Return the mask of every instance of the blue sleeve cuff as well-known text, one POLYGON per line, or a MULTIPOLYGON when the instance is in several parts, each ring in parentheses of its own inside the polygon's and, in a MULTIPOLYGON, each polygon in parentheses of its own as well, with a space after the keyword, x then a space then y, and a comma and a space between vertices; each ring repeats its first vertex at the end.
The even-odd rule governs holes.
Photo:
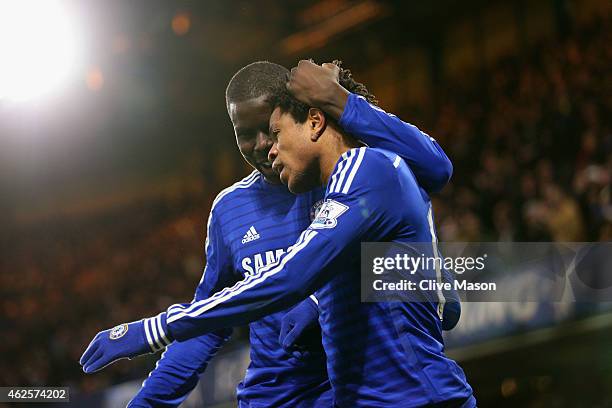
POLYGON ((168 329, 166 319, 166 312, 163 312, 155 317, 144 319, 144 327, 146 339, 151 348, 152 352, 156 352, 168 346, 173 340, 168 329))

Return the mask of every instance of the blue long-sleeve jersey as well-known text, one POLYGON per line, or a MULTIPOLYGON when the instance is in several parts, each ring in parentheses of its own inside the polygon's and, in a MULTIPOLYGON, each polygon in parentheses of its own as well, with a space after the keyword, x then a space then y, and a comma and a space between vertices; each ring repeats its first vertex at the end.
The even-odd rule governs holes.
POLYGON ((344 407, 415 407, 433 404, 473 402, 472 391, 460 367, 452 360, 445 356, 437 301, 404 303, 398 302, 361 303, 359 269, 357 262, 361 241, 430 242, 435 252, 436 239, 430 200, 425 191, 418 187, 413 174, 402 159, 394 153, 363 147, 346 152, 338 162, 327 185, 324 203, 313 222, 301 235, 290 251, 273 264, 204 300, 189 304, 171 306, 167 312, 166 326, 175 339, 186 339, 203 332, 250 321, 293 304, 318 289, 321 325, 329 375, 336 405, 344 407))
MULTIPOLYGON (((260 272, 263 267, 276 261, 296 240, 301 232, 310 224, 314 205, 325 195, 323 189, 298 196, 291 195, 285 187, 267 184, 257 172, 220 193, 213 205, 209 219, 206 249, 207 264, 193 302, 204 300, 220 289, 260 272)), ((239 404, 255 406, 329 406, 329 387, 324 359, 320 358, 298 359, 284 352, 278 341, 281 320, 285 310, 267 316, 250 324, 251 362, 245 378, 238 388, 239 404)), ((438 190, 446 183, 452 170, 449 160, 435 141, 414 127, 370 105, 362 98, 350 94, 340 123, 346 130, 370 145, 390 146, 410 163, 415 173, 423 175, 417 180, 433 190, 438 190)), ((209 360, 231 333, 231 329, 221 329, 207 335, 174 343, 170 345, 130 406, 178 406, 197 383, 209 360)))

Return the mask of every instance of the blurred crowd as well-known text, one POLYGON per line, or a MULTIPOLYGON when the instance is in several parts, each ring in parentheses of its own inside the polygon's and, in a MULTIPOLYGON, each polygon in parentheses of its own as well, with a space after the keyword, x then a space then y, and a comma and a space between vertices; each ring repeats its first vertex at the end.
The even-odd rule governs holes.
MULTIPOLYGON (((429 120, 410 116, 410 108, 397 114, 419 126, 438 139, 451 158, 455 168, 452 182, 434 201, 440 238, 447 241, 586 241, 609 240, 612 234, 612 207, 610 202, 612 89, 609 72, 612 60, 612 32, 608 23, 601 22, 532 50, 531 54, 504 60, 472 80, 452 83, 437 92, 438 107, 429 120)), ((44 221, 13 231, 2 245, 6 253, 0 260, 1 313, 0 382, 5 385, 70 385, 85 391, 101 388, 108 384, 142 375, 144 366, 151 367, 156 355, 116 364, 100 374, 84 376, 77 362, 88 342, 99 329, 152 314, 174 302, 190 300, 202 271, 205 220, 216 190, 210 187, 199 193, 168 200, 138 203, 96 215, 44 221)))
POLYGON ((145 358, 126 364, 117 364, 102 375, 86 376, 80 370, 78 359, 96 331, 121 322, 151 315, 173 303, 190 301, 201 276, 205 215, 211 203, 205 195, 189 195, 180 199, 141 202, 93 218, 89 216, 49 220, 14 232, 9 242, 2 242, 8 250, 0 261, 0 285, 2 289, 0 321, 2 328, 0 383, 7 385, 72 385, 85 390, 97 389, 114 382, 143 375, 143 366, 152 363, 145 358))
POLYGON ((612 84, 609 73, 612 60, 612 33, 609 20, 601 20, 572 35, 531 50, 530 54, 501 61, 488 72, 481 72, 477 80, 453 84, 439 93, 440 107, 431 126, 424 126, 439 140, 454 164, 453 182, 434 200, 440 238, 447 241, 606 241, 612 238, 611 176, 612 172, 612 84))

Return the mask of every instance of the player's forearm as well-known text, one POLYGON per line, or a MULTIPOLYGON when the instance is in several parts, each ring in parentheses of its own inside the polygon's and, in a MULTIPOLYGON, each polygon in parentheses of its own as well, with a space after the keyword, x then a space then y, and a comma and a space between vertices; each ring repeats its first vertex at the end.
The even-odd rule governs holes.
POLYGON ((316 107, 323 110, 329 115, 337 120, 341 117, 345 105, 349 95, 348 91, 340 85, 339 80, 340 67, 332 63, 325 63, 320 66, 311 61, 301 60, 296 67, 292 69, 287 82, 287 88, 295 98, 309 106, 316 107))
POLYGON ((169 313, 167 321, 168 329, 174 338, 180 340, 185 340, 223 327, 243 325, 259 319, 269 314, 285 309, 305 298, 307 294, 303 295, 295 290, 291 285, 275 280, 268 280, 243 292, 226 292, 224 296, 214 296, 203 301, 182 305, 175 305, 168 309, 169 313))
POLYGON ((385 149, 396 153, 406 161, 415 175, 419 184, 428 191, 432 192, 439 191, 448 181, 452 174, 452 163, 443 150, 435 140, 419 130, 416 126, 402 121, 397 117, 371 105, 364 99, 352 93, 348 98, 339 122, 343 129, 370 146, 385 149))
POLYGON ((336 120, 340 120, 346 105, 349 98, 350 92, 343 87, 338 83, 333 83, 323 92, 319 94, 318 101, 316 106, 320 107, 324 112, 332 117, 336 120))
POLYGON ((231 334, 231 329, 226 329, 184 341, 172 343, 166 350, 156 365, 156 367, 145 381, 142 388, 127 406, 131 408, 142 407, 177 407, 184 401, 197 384, 200 376, 205 370, 209 362, 231 334))
POLYGON ((269 314, 283 310, 307 297, 321 286, 329 272, 326 266, 334 256, 335 247, 322 236, 316 241, 317 231, 308 230, 285 256, 281 259, 280 263, 264 268, 257 274, 248 276, 242 281, 230 288, 225 289, 206 299, 188 304, 170 306, 168 310, 166 323, 169 331, 175 339, 182 340, 224 327, 246 324, 269 314), (311 240, 314 245, 310 246, 311 240))

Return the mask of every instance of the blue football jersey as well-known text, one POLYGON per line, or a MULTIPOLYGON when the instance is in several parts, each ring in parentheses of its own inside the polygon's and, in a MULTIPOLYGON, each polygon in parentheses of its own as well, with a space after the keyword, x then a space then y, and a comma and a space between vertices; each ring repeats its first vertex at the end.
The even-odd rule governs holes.
MULTIPOLYGON (((267 183, 259 172, 254 171, 246 178, 221 192, 213 203, 207 226, 206 253, 207 263, 193 301, 204 299, 225 287, 260 272, 264 267, 277 261, 291 246, 299 235, 309 224, 312 205, 323 197, 324 191, 320 190, 297 196, 289 193, 285 186, 267 183)), ((282 318, 287 311, 279 311, 250 323, 250 363, 244 379, 237 387, 238 406, 253 407, 298 407, 331 406, 332 402, 324 354, 314 352, 298 357, 286 352, 278 342, 282 318)), ((182 342, 175 342, 168 347, 156 368, 129 406, 177 406, 196 385, 199 375, 220 347, 231 335, 231 328, 227 328, 182 342)))
MULTIPOLYGON (((209 217, 206 250, 207 261, 204 273, 193 302, 203 301, 218 291, 250 277, 259 275, 266 266, 277 263, 308 226, 325 193, 324 189, 297 196, 290 194, 286 187, 267 183, 259 173, 254 173, 220 193, 215 201, 209 217)), ((245 406, 329 406, 329 387, 324 356, 315 356, 306 361, 286 354, 278 342, 280 320, 285 312, 277 311, 250 323, 251 363, 244 379, 237 388, 239 403, 245 406)), ((438 144, 415 127, 369 104, 363 98, 350 94, 340 123, 347 131, 371 145, 390 146, 409 163, 421 184, 431 190, 439 190, 448 180, 452 171, 450 162, 438 144)), ((193 388, 212 357, 231 334, 230 324, 221 324, 218 329, 203 336, 190 338, 185 336, 168 347, 138 394, 129 404, 133 407, 160 406, 177 407, 193 388)))
POLYGON ((333 390, 335 404, 342 407, 411 407, 448 403, 473 405, 472 391, 460 367, 444 354, 439 307, 444 299, 407 303, 395 302, 361 303, 360 298, 360 272, 358 262, 361 241, 429 242, 434 252, 436 241, 431 204, 428 194, 417 184, 414 174, 398 155, 384 150, 363 147, 349 150, 339 160, 328 182, 323 203, 314 220, 301 234, 290 250, 274 262, 232 286, 224 289, 205 299, 188 304, 170 306, 167 312, 167 328, 177 340, 187 339, 199 333, 247 322, 288 307, 316 290, 319 299, 320 319, 329 377, 333 390))
MULTIPOLYGON (((288 194, 285 186, 268 184, 260 173, 254 171, 250 176, 221 193, 215 201, 211 212, 207 248, 207 266, 196 294, 196 299, 205 299, 219 289, 258 273, 266 266, 273 264, 289 249, 299 235, 310 223, 310 213, 313 203, 322 198, 323 191, 315 191, 298 196, 288 194), (208 264, 216 272, 208 274, 208 264)), ((325 395, 329 390, 324 353, 312 353, 306 358, 297 358, 285 351, 278 342, 281 320, 286 311, 281 311, 266 316, 250 324, 251 361, 244 379, 238 386, 237 395, 239 403, 244 401, 246 406, 257 406, 258 402, 271 406, 312 406, 329 404, 329 395, 325 395)))

